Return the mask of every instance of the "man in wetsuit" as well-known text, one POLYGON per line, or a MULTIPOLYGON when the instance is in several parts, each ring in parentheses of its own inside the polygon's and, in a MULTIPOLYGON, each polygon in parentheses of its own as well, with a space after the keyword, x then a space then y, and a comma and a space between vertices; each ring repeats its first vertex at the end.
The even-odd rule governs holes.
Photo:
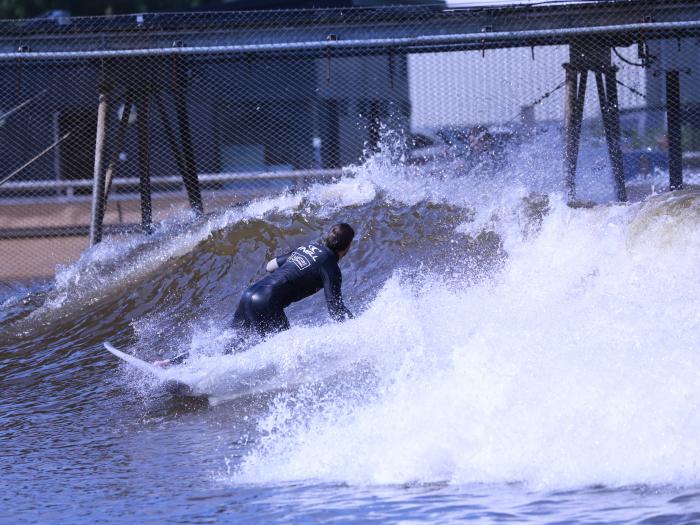
POLYGON ((337 263, 347 254, 355 232, 348 224, 340 223, 333 226, 322 243, 312 243, 300 247, 287 254, 279 256, 269 262, 267 268, 269 275, 249 287, 243 294, 234 315, 234 328, 257 333, 262 336, 288 329, 290 325, 283 309, 291 304, 311 295, 323 288, 330 316, 334 321, 342 321, 353 316, 344 304, 341 292, 342 275, 337 263))
MULTIPOLYGON (((339 322, 354 317, 344 304, 341 291, 342 277, 338 263, 348 252, 355 232, 347 223, 339 223, 334 225, 321 243, 310 243, 271 260, 267 265, 268 275, 246 289, 241 298, 234 315, 233 326, 238 331, 238 337, 230 352, 240 351, 246 340, 256 334, 262 337, 288 329, 290 324, 283 309, 295 302, 311 295, 323 288, 330 316, 334 320, 339 322)), ((190 354, 186 352, 168 360, 154 362, 161 366, 181 363, 190 354)))

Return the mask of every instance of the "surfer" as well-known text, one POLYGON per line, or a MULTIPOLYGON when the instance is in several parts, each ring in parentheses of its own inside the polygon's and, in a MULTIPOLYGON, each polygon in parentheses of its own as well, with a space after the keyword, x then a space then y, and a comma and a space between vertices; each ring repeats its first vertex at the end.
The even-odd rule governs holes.
MULTIPOLYGON (((333 226, 322 242, 303 245, 288 253, 274 258, 268 262, 266 268, 268 275, 245 290, 240 299, 233 320, 233 326, 239 335, 228 353, 241 351, 246 340, 257 334, 262 337, 289 329, 289 322, 283 310, 291 304, 311 295, 323 288, 329 313, 333 320, 341 322, 354 316, 344 304, 341 291, 342 277, 338 263, 348 252, 354 236, 354 229, 346 223, 338 223, 333 226)), ((190 354, 186 352, 168 360, 154 362, 161 367, 182 363, 190 354)))

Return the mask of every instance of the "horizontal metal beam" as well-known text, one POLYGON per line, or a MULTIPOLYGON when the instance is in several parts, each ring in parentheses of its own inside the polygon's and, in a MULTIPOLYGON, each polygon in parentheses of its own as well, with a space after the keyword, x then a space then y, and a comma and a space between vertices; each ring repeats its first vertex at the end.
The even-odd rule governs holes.
POLYGON ((9 52, 0 53, 0 60, 37 59, 115 58, 126 57, 190 55, 231 53, 235 54, 318 51, 325 53, 329 51, 353 49, 392 48, 420 48, 426 46, 448 46, 472 42, 480 45, 495 42, 505 45, 512 44, 531 45, 535 41, 542 45, 549 43, 561 43, 569 39, 584 36, 621 36, 629 39, 632 33, 643 33, 647 39, 657 36, 687 36, 697 34, 700 29, 700 21, 649 23, 622 24, 592 27, 582 27, 540 30, 473 33, 423 36, 406 38, 378 38, 337 41, 318 41, 233 45, 157 48, 67 51, 23 52, 9 52))
MULTIPOLYGON (((235 2, 227 3, 232 9, 221 11, 197 11, 174 13, 140 13, 114 16, 70 17, 55 19, 0 20, 0 38, 47 38, 56 37, 73 40, 83 37, 93 44, 97 35, 110 40, 119 37, 157 37, 167 35, 193 40, 219 30, 226 38, 245 33, 250 42, 256 40, 256 34, 266 34, 267 42, 279 38, 287 38, 289 34, 318 34, 316 30, 331 30, 345 39, 349 32, 359 31, 376 32, 398 31, 405 36, 429 28, 428 33, 452 32, 459 26, 461 32, 471 32, 489 24, 497 30, 540 29, 555 27, 570 27, 581 24, 592 26, 647 21, 651 22, 688 21, 698 16, 698 3, 694 0, 581 0, 547 1, 538 3, 489 5, 486 1, 479 5, 446 7, 440 0, 435 5, 407 6, 382 6, 366 7, 235 11, 235 2)), ((225 2, 218 7, 225 9, 225 2)))
MULTIPOLYGON (((198 178, 201 183, 251 182, 270 180, 282 180, 335 178, 352 172, 347 169, 310 169, 306 170, 264 172, 218 173, 209 173, 198 174, 198 178)), ((8 182, 1 187, 3 191, 57 190, 64 189, 92 188, 94 182, 88 178, 80 180, 44 180, 13 182, 8 182)), ((175 187, 179 188, 182 184, 182 178, 178 176, 165 176, 163 177, 153 177, 151 181, 154 188, 175 187)), ((112 188, 136 187, 139 183, 139 178, 115 178, 112 182, 112 188)))
MULTIPOLYGON (((0 228, 0 240, 47 238, 80 237, 88 237, 90 232, 90 225, 79 225, 77 226, 58 226, 36 227, 14 228, 0 228)), ((103 233, 110 235, 130 233, 135 233, 140 231, 140 224, 105 224, 103 233)))

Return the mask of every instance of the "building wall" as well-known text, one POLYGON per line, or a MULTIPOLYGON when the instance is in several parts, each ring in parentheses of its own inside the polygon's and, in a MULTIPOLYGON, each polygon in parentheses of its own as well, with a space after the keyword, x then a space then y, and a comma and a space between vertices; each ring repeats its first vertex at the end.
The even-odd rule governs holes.
MULTIPOLYGON (((517 120, 524 108, 532 107, 536 121, 564 121, 565 89, 557 87, 564 81, 565 73, 563 64, 569 61, 569 46, 540 46, 533 49, 526 47, 493 50, 434 53, 409 56, 409 77, 412 107, 412 127, 417 128, 508 123, 517 120)), ((619 68, 618 79, 638 92, 641 96, 622 86, 618 86, 620 109, 644 106, 645 74, 643 69, 626 65, 614 55, 613 61, 619 68)), ((589 73, 584 119, 600 119, 600 111, 593 75, 589 73)), ((624 56, 635 57, 636 49, 632 47, 618 49, 624 56)))
MULTIPOLYGON (((318 138, 321 143, 321 166, 332 167, 357 163, 366 147, 375 145, 380 124, 392 127, 407 127, 410 111, 405 57, 369 57, 325 59, 249 59, 218 57, 189 60, 184 67, 187 81, 186 102, 197 170, 201 173, 310 168, 318 165, 318 138)), ((15 180, 55 179, 59 171, 62 179, 91 178, 93 171, 95 135, 99 87, 104 80, 110 87, 110 99, 108 137, 113 138, 119 116, 123 110, 127 90, 145 90, 158 94, 173 132, 178 132, 174 93, 179 87, 170 57, 102 65, 98 62, 33 64, 29 66, 4 65, 0 68, 1 110, 7 111, 46 89, 45 94, 0 124, 0 142, 6 171, 20 166, 67 132, 72 133, 57 149, 23 171, 15 180)), ((177 166, 156 100, 152 95, 148 108, 151 149, 151 172, 154 176, 178 174, 177 166)), ((137 124, 143 116, 143 107, 136 106, 118 160, 118 176, 137 176, 139 170, 137 124)))
POLYGON ((680 90, 682 109, 682 117, 684 125, 700 128, 700 89, 696 89, 697 81, 697 76, 700 72, 700 43, 695 39, 673 39, 675 40, 653 41, 649 43, 649 52, 654 58, 651 66, 646 72, 647 99, 649 107, 656 109, 647 116, 645 124, 648 133, 660 134, 665 130, 666 120, 665 110, 666 100, 666 72, 670 70, 679 70, 680 90))

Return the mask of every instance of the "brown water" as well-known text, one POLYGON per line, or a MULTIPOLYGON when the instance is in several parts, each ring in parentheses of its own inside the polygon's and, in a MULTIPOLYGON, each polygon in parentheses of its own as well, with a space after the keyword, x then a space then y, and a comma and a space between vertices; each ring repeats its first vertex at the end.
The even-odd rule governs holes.
POLYGON ((199 220, 185 216, 162 226, 152 237, 108 241, 48 282, 12 283, 0 289, 0 486, 0 521, 9 523, 138 522, 434 522, 479 521, 620 523, 625 522, 674 523, 698 521, 700 405, 698 335, 699 196, 692 192, 625 206, 572 209, 564 205, 556 185, 551 192, 532 191, 518 173, 510 174, 510 184, 441 175, 432 180, 371 164, 357 176, 225 210, 199 220), (288 309, 293 328, 235 356, 220 355, 233 336, 229 322, 242 289, 263 275, 265 262, 272 256, 314 239, 339 219, 353 224, 359 236, 342 264, 345 300, 358 318, 338 326, 330 322, 320 295, 288 309), (190 350, 193 358, 178 371, 221 397, 237 394, 227 402, 173 398, 157 381, 128 368, 102 349, 104 340, 148 360, 190 350))

